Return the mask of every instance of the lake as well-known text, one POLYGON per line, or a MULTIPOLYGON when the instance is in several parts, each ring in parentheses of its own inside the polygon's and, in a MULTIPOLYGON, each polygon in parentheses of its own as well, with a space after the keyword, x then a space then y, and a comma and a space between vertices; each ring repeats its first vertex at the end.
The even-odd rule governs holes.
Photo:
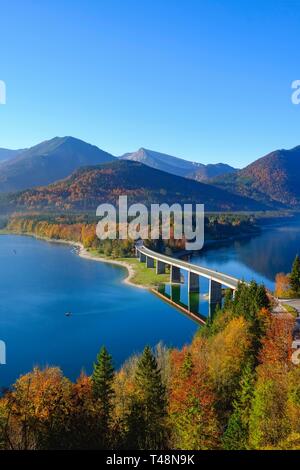
MULTIPOLYGON (((59 365, 68 377, 75 379, 83 368, 89 374, 99 348, 104 344, 113 356, 117 368, 131 355, 143 349, 146 344, 154 346, 160 341, 169 346, 180 347, 191 340, 198 327, 193 321, 149 292, 121 283, 127 272, 120 267, 79 258, 72 246, 47 242, 24 236, 2 235, 0 240, 0 339, 7 343, 7 364, 0 366, 0 386, 9 386, 20 374, 28 372, 35 365, 59 365), (67 311, 73 312, 71 317, 64 316, 67 311)), ((292 221, 284 221, 279 225, 270 227, 258 235, 215 246, 192 258, 192 262, 213 268, 246 280, 255 279, 273 290, 276 272, 289 272, 293 259, 300 250, 300 218, 292 221)), ((201 279, 201 294, 199 298, 199 310, 204 316, 208 315, 209 308, 205 295, 208 289, 208 282, 201 279)), ((183 284, 178 295, 184 304, 187 299, 187 287, 183 284)))
POLYGON ((260 234, 247 238, 243 238, 233 241, 217 245, 208 250, 203 250, 200 255, 194 256, 191 261, 196 264, 206 267, 206 266, 247 281, 254 279, 258 282, 264 283, 269 289, 274 290, 275 278, 277 273, 282 272, 286 273, 290 272, 292 264, 297 253, 300 255, 300 217, 294 217, 296 218, 284 219, 282 221, 264 228, 260 234))
MULTIPOLYGON (((267 286, 270 290, 274 290, 275 277, 278 272, 290 272, 292 264, 297 253, 300 253, 300 217, 284 219, 279 222, 264 227, 261 233, 227 242, 218 243, 202 250, 199 254, 192 256, 189 260, 195 264, 213 269, 246 281, 254 280, 267 286)), ((187 273, 183 272, 184 284, 179 286, 164 286, 163 293, 177 302, 186 306, 190 303, 192 311, 204 317, 214 313, 215 306, 208 306, 207 297, 209 282, 204 278, 200 278, 200 294, 191 294, 188 301, 187 280, 187 273)))
POLYGON ((20 374, 28 372, 35 365, 59 365, 67 376, 74 380, 80 373, 81 369, 91 372, 93 362, 100 347, 104 344, 113 356, 117 368, 133 353, 142 351, 146 343, 154 347, 161 339, 166 345, 179 347, 191 340, 198 327, 194 322, 149 292, 121 283, 128 271, 120 267, 84 259, 79 257, 71 246, 55 243, 51 243, 24 236, 0 235, 0 339, 5 341, 7 350, 7 365, 0 365, 0 386, 6 386, 14 382, 20 374), (67 311, 73 312, 71 317, 64 316, 67 311))

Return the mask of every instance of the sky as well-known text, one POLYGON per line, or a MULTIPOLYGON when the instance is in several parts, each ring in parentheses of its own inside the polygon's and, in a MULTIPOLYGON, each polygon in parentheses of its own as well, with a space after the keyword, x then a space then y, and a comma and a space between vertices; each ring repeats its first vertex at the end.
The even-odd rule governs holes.
POLYGON ((6 83, 6 105, 0 105, 0 148, 25 148, 56 136, 71 135, 91 143, 117 156, 142 147, 205 163, 225 162, 237 167, 241 167, 277 148, 291 148, 300 144, 300 107, 291 102, 291 83, 300 78, 300 0, 38 0, 0 0, 0 79, 6 83))

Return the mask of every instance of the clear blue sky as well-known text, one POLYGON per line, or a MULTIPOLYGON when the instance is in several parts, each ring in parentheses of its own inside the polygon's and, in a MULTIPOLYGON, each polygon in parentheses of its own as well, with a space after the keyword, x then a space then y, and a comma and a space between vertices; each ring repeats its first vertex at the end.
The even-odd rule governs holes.
POLYGON ((0 107, 0 147, 16 148, 29 146, 56 136, 72 135, 92 143, 116 155, 143 147, 206 163, 224 161, 240 167, 276 148, 289 148, 300 144, 300 106, 291 104, 291 82, 300 78, 300 0, 59 0, 0 0, 0 80, 5 80, 7 87, 7 104, 0 107))

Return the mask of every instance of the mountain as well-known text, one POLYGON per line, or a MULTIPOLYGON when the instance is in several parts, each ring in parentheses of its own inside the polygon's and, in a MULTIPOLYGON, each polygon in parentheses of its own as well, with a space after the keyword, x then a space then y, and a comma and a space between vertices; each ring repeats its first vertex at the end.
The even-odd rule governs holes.
POLYGON ((259 210, 266 209, 266 207, 252 200, 231 194, 223 190, 210 185, 198 182, 157 170, 137 162, 117 160, 118 161, 90 167, 81 168, 65 179, 45 187, 41 187, 14 194, 2 195, 2 207, 6 204, 5 208, 11 210, 25 209, 42 210, 53 210, 57 211, 72 210, 76 211, 87 210, 95 211, 99 203, 116 203, 119 195, 128 195, 128 203, 141 202, 146 204, 166 202, 170 204, 175 202, 184 203, 204 203, 206 210, 259 210))
POLYGON ((111 161, 115 159, 112 155, 99 149, 99 148, 72 137, 56 137, 48 141, 43 142, 22 152, 13 158, 0 164, 0 192, 14 192, 16 191, 48 184, 69 176, 73 171, 82 166, 93 165, 111 161))
POLYGON ((14 158, 22 152, 25 150, 12 150, 8 149, 0 148, 0 163, 14 158))
POLYGON ((245 168, 236 173, 220 177, 212 181, 213 184, 236 194, 252 198, 265 204, 271 205, 276 208, 287 207, 296 209, 300 208, 300 145, 290 150, 283 149, 274 151, 263 157, 257 160, 245 168))
POLYGON ((187 177, 193 179, 197 181, 208 181, 216 177, 221 176, 228 174, 232 174, 236 172, 237 170, 229 165, 227 164, 219 163, 217 164, 212 164, 202 165, 194 171, 188 174, 187 177))
POLYGON ((172 174, 202 181, 218 176, 218 175, 236 171, 236 170, 228 165, 222 164, 212 164, 206 165, 199 163, 186 160, 176 157, 143 148, 141 148, 137 151, 132 153, 127 153, 118 158, 125 160, 129 160, 139 162, 149 166, 172 174))

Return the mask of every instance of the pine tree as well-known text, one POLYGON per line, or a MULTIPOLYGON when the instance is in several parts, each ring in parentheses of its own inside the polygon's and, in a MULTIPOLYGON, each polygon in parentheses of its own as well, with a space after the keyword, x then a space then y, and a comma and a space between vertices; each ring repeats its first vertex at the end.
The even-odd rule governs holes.
POLYGON ((158 367, 156 359, 152 353, 150 347, 146 346, 138 362, 135 379, 137 388, 143 395, 146 408, 151 412, 153 412, 159 416, 163 416, 165 414, 166 406, 166 391, 161 379, 161 373, 158 367))
POLYGON ((264 285, 261 284, 257 286, 257 288, 255 298, 257 309, 257 310, 261 310, 263 308, 267 308, 270 306, 270 302, 268 298, 266 290, 264 285))
POLYGON ((245 429, 243 429, 241 418, 241 414, 239 409, 235 409, 229 419, 228 424, 223 436, 222 440, 223 444, 223 448, 226 450, 242 450, 246 449, 245 436, 245 429))
POLYGON ((249 432, 249 424, 254 388, 254 376, 253 367, 251 361, 249 360, 244 368, 240 383, 240 387, 233 405, 233 412, 229 419, 227 427, 222 439, 224 448, 227 450, 238 450, 247 449, 249 432))
POLYGON ((127 419, 128 433, 128 446, 141 449, 162 449, 164 445, 166 437, 166 428, 165 419, 167 415, 167 408, 166 389, 162 382, 161 373, 156 360, 148 345, 144 350, 138 362, 135 377, 135 393, 132 398, 130 408, 127 419))
POLYGON ((112 362, 112 357, 108 353, 104 345, 97 356, 96 364, 94 362, 94 368, 92 376, 93 390, 94 396, 100 404, 101 408, 101 417, 103 426, 105 431, 108 429, 109 422, 112 405, 112 399, 114 395, 113 384, 114 374, 114 370, 112 362))
POLYGON ((232 305, 232 297, 233 299, 232 290, 230 289, 226 289, 225 293, 224 302, 224 308, 225 310, 229 309, 232 305))
POLYGON ((300 293, 300 259, 298 255, 297 255, 295 259, 292 267, 292 271, 290 275, 290 284, 292 289, 295 294, 299 295, 300 293))

